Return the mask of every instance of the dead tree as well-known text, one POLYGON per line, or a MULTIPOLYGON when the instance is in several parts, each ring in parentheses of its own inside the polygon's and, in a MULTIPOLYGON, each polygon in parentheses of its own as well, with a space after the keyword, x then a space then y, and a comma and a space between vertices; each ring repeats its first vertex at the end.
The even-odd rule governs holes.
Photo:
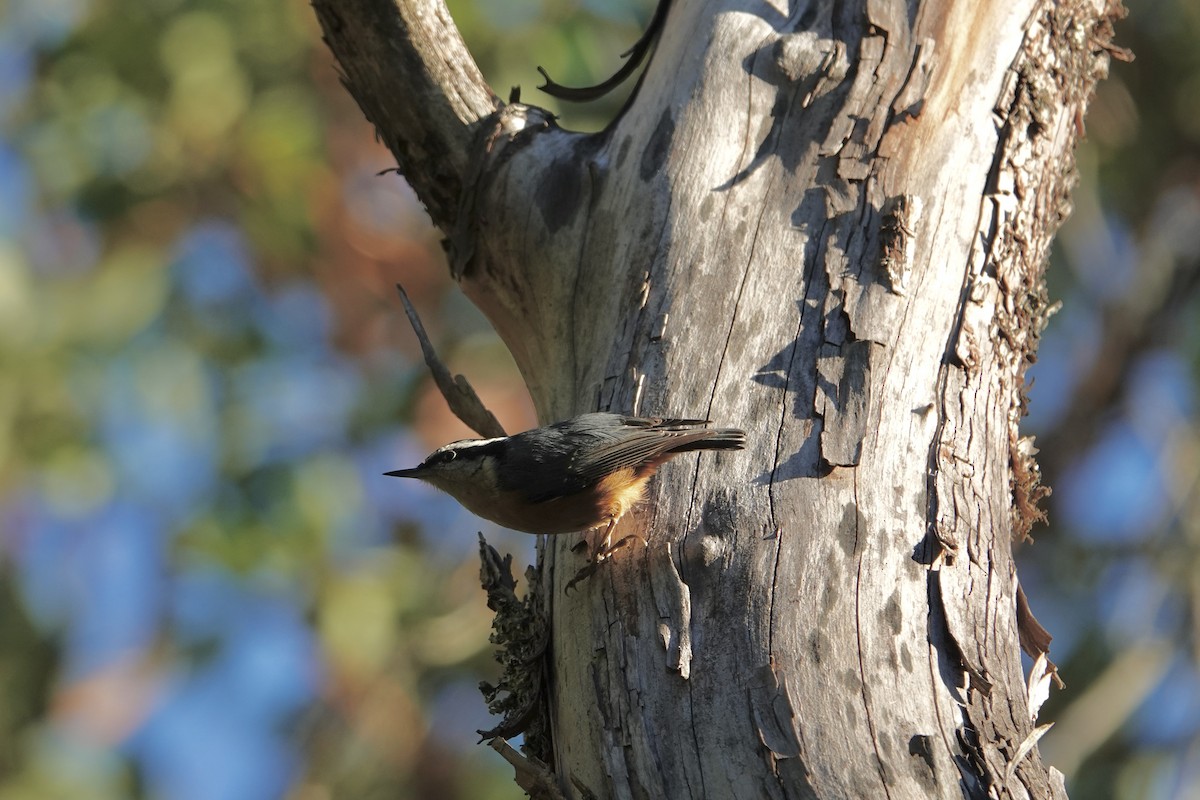
POLYGON ((857 0, 848 3, 663 0, 638 55, 655 46, 632 99, 602 133, 570 133, 538 107, 499 100, 485 84, 440 0, 315 0, 316 13, 348 87, 447 238, 452 273, 510 347, 544 422, 596 409, 709 418, 748 431, 747 451, 668 464, 651 488, 651 502, 624 520, 618 534, 641 533, 648 544, 622 550, 573 594, 562 589, 583 563, 571 535, 549 538, 541 551, 538 593, 550 643, 505 731, 526 730, 529 752, 547 765, 542 778, 523 780, 534 796, 588 798, 793 798, 1064 797, 1063 778, 1038 755, 1037 700, 1053 669, 1040 661, 1027 687, 1018 643, 1039 654, 1048 644, 1021 599, 1010 547, 1039 518, 1036 452, 1019 431, 1026 371, 1049 310, 1042 278, 1051 237, 1069 210, 1073 151, 1093 84, 1107 70, 1114 7, 1101 0, 857 0))

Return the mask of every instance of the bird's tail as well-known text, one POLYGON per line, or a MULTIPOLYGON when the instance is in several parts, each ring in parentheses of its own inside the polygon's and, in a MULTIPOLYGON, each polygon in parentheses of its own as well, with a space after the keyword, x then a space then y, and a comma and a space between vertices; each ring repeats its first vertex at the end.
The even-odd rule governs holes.
POLYGON ((682 443, 676 447, 671 448, 670 452, 675 453, 703 450, 739 450, 744 448, 746 443, 746 433, 739 429, 725 428, 727 429, 715 429, 703 431, 704 436, 682 443))

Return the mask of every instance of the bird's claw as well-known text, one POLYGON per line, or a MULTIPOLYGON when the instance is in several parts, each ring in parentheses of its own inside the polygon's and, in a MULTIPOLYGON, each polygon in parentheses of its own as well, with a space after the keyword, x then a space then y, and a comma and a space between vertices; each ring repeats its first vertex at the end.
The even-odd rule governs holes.
POLYGON ((598 565, 598 562, 589 562, 577 572, 575 576, 567 583, 564 589, 564 594, 569 594, 572 589, 579 583, 589 577, 594 573, 598 565))
MULTIPOLYGON (((595 573, 599 566, 610 558, 616 551, 625 547, 633 541, 637 540, 646 545, 646 540, 637 534, 631 534, 610 545, 601 545, 591 556, 588 561, 565 586, 564 593, 568 594, 572 588, 595 573)), ((577 552, 580 546, 576 545, 572 550, 577 552)))
POLYGON ((626 536, 609 546, 602 548, 593 554, 592 561, 596 564, 601 563, 609 558, 618 550, 626 546, 631 542, 635 540, 640 541, 646 546, 647 541, 637 534, 631 534, 626 536))

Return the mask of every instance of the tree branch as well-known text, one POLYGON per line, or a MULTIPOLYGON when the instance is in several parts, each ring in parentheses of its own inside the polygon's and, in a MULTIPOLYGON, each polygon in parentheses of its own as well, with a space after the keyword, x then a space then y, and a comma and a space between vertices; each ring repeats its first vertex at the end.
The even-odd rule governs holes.
POLYGON ((474 125, 503 105, 491 91, 467 49, 442 0, 312 0, 326 42, 344 71, 342 81, 397 160, 399 169, 426 206, 434 223, 445 231, 453 227, 463 185, 467 181, 474 125))
POLYGON ((419 341, 425 361, 435 382, 451 410, 460 421, 485 438, 504 437, 506 433, 497 419, 482 402, 464 375, 453 375, 447 366, 438 356, 416 311, 401 284, 396 284, 407 316, 419 341))

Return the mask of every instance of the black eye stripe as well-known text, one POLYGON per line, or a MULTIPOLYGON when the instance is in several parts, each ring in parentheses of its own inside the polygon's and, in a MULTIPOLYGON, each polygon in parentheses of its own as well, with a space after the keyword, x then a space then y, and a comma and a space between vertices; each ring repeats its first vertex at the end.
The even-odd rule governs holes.
POLYGON ((452 450, 443 451, 432 454, 426 461, 426 465, 434 465, 447 463, 453 460, 456 456, 456 452, 452 450))

